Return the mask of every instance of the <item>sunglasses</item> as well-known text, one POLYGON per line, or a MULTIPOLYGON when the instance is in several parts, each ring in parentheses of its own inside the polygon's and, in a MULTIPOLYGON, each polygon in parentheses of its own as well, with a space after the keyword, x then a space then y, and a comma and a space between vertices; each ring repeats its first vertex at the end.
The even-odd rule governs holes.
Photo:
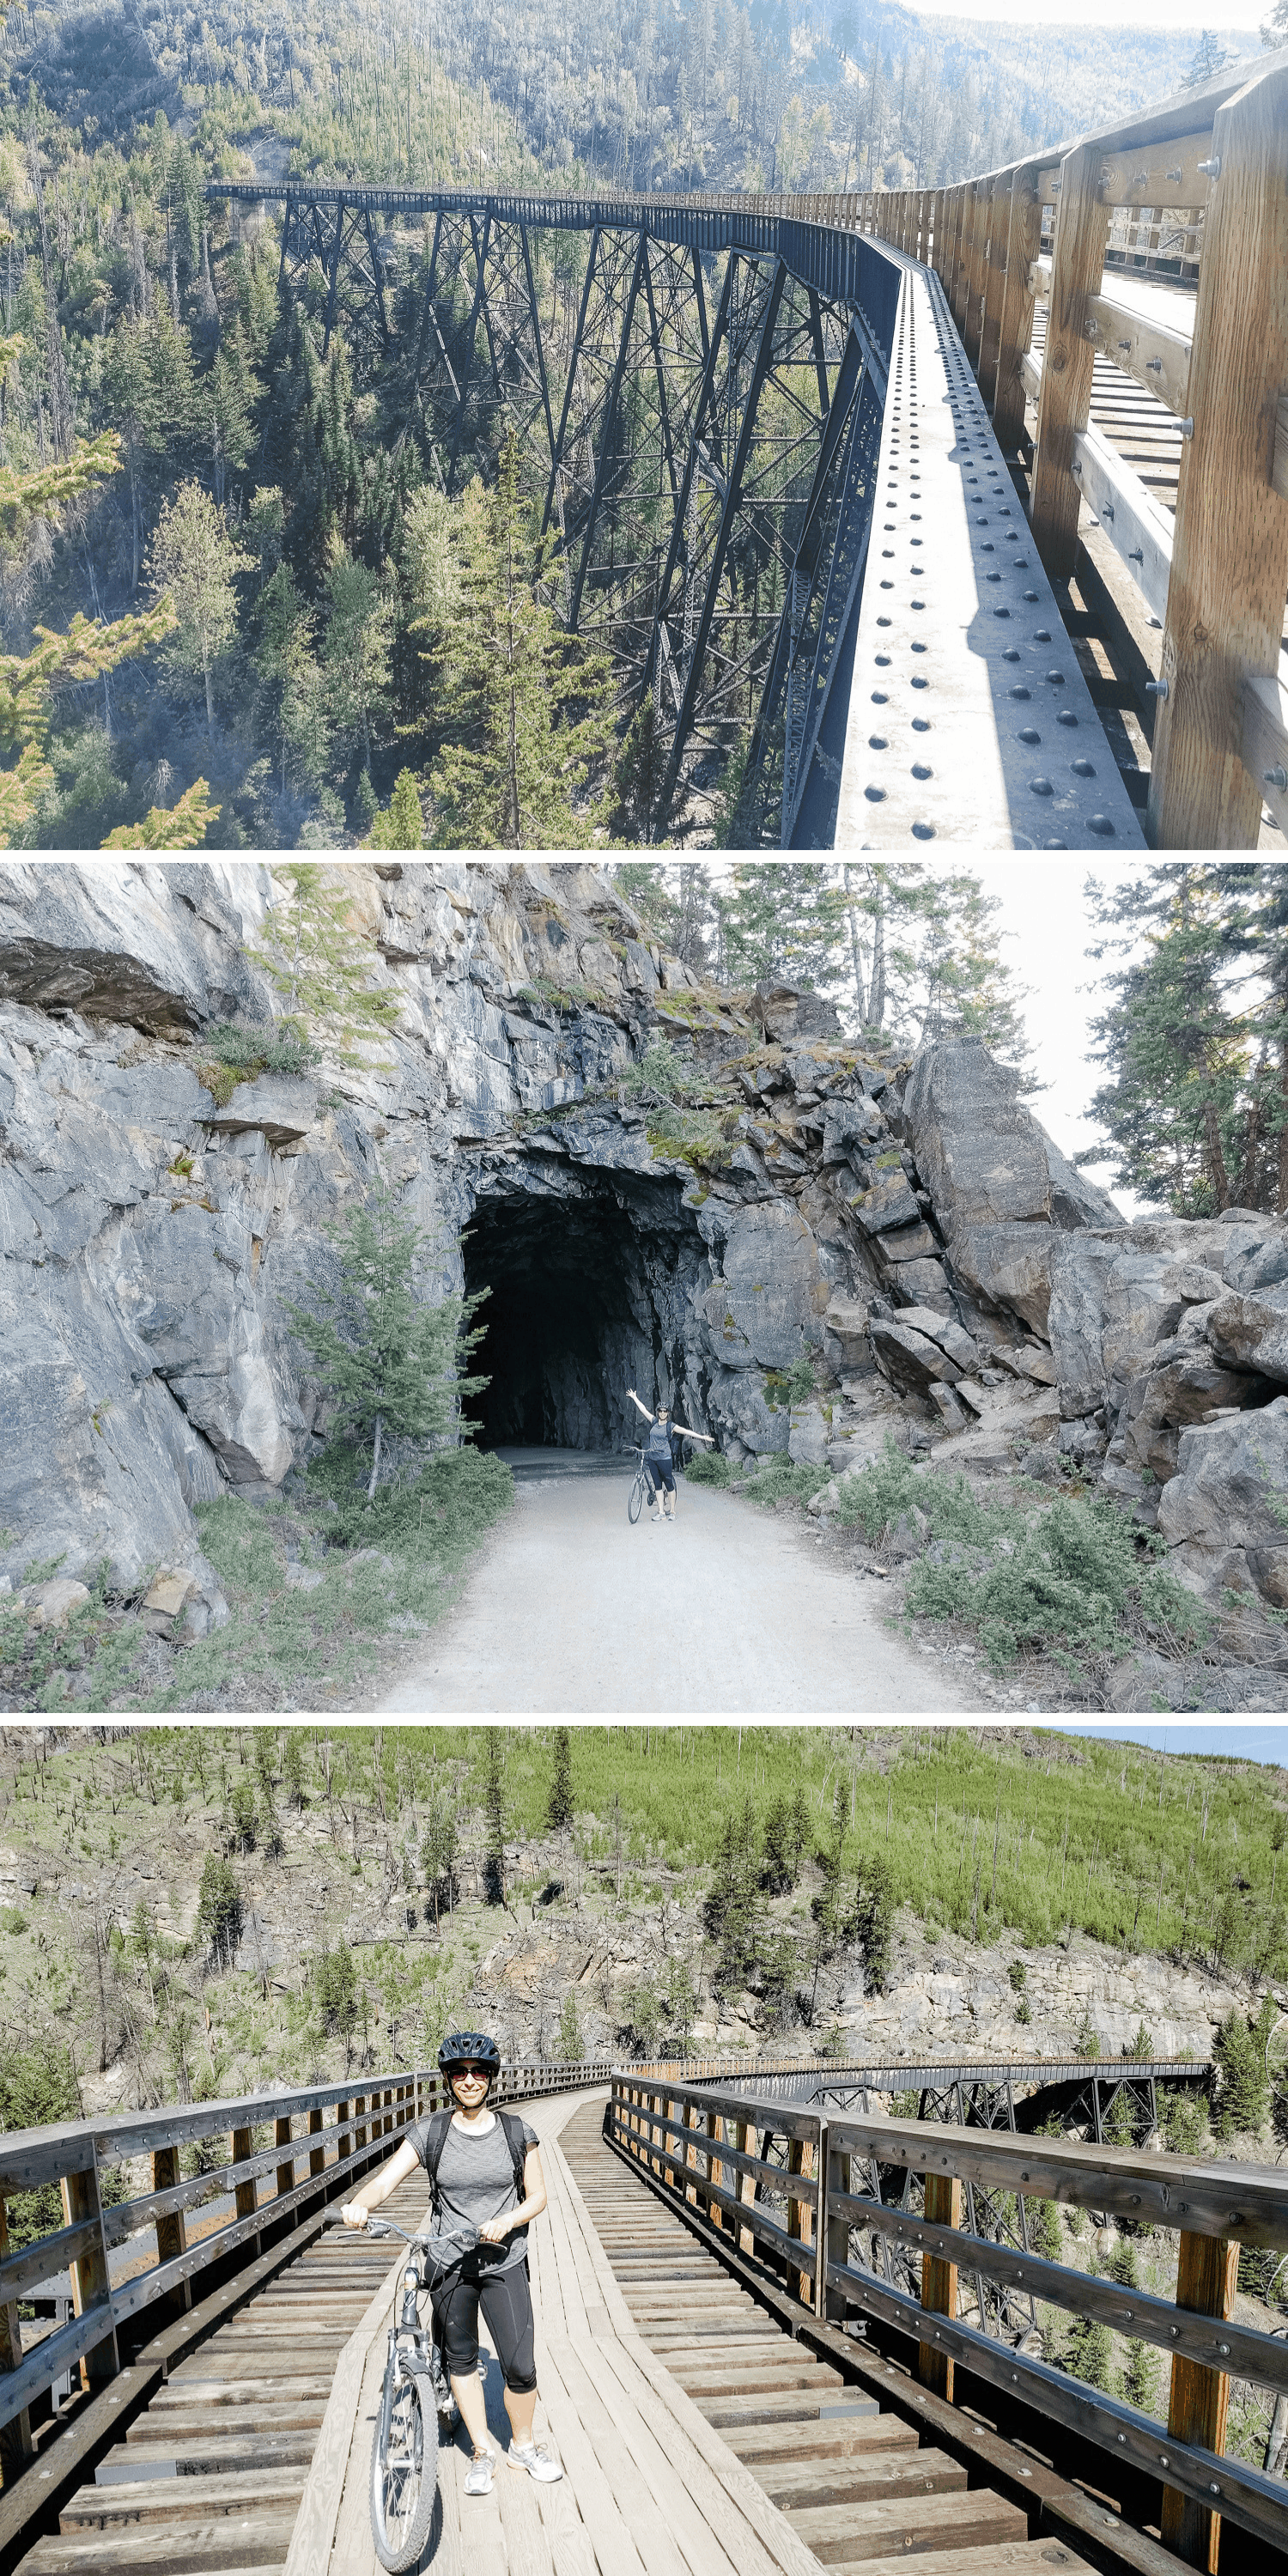
POLYGON ((468 2080, 489 2081, 489 2070, 476 2066, 457 2066, 451 2069, 451 2079, 455 2081, 468 2080))

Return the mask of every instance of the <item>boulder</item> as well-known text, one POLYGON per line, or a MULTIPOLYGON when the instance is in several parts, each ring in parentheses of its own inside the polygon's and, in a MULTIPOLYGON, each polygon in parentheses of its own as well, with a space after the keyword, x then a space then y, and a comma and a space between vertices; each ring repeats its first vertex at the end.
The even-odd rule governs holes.
POLYGON ((1273 1288, 1266 1294, 1236 1293, 1220 1298, 1207 1317, 1206 1338, 1217 1359, 1236 1369, 1254 1369, 1263 1376, 1283 1383, 1288 1382, 1288 1292, 1281 1306, 1273 1288))
POLYGON ((1165 1487, 1159 1505, 1159 1530, 1169 1545, 1171 1565, 1190 1587, 1218 1603, 1227 1587, 1251 1589, 1278 1606, 1288 1599, 1288 1396, 1280 1395, 1267 1406, 1180 1432, 1176 1471, 1165 1487))
POLYGON ((951 1238, 973 1229, 1037 1221, 1063 1230, 1120 1225, 1123 1219, 1106 1195, 1075 1172, 1018 1098, 1019 1074, 995 1060, 980 1040, 963 1038, 924 1047, 915 1059, 902 1094, 901 1124, 942 1230, 951 1238))
POLYGON ((830 1101, 825 1112, 823 1131, 822 1156, 825 1165, 844 1161, 853 1147, 875 1143, 888 1135, 885 1119, 874 1103, 865 1098, 858 1102, 830 1101))
POLYGON ((956 1317, 953 1297, 941 1260, 928 1256, 917 1256, 901 1261, 890 1280, 891 1293, 897 1300, 932 1308, 937 1312, 956 1317))
POLYGON ((953 1319, 932 1308, 909 1306, 899 1308, 897 1319, 899 1324, 934 1341, 956 1365, 957 1370, 974 1370, 980 1364, 980 1353, 977 1343, 953 1319))
POLYGON ((318 1093, 313 1083, 280 1075, 264 1074, 253 1081, 237 1085, 225 1107, 214 1107, 202 1122, 213 1132, 234 1135, 257 1129, 271 1145, 293 1144, 309 1133, 317 1117, 318 1093))
POLYGON ((1105 1380, 1102 1341, 1106 1281, 1118 1253, 1113 1243, 1083 1231, 1062 1239, 1051 1248, 1047 1328, 1063 1408, 1069 1419, 1078 1419, 1104 1402, 1105 1380))
POLYGON ((1046 1225, 1017 1223, 965 1229, 948 1237, 948 1256, 952 1277, 987 1308, 1009 1310, 1038 1332, 1046 1332, 1050 1304, 1052 1261, 1061 1237, 1046 1225))
POLYGON ((752 1001, 752 1014, 760 1023, 767 1038, 790 1048, 815 1039, 830 1040, 839 1034, 839 1018, 836 1006, 820 994, 785 985, 756 986, 752 1001))
POLYGON ((908 1225, 919 1226, 920 1210, 910 1185, 900 1167, 884 1171, 878 1170, 868 1185, 851 1200, 853 1212, 866 1235, 877 1236, 908 1225))
POLYGON ((867 1372, 872 1367, 872 1358, 868 1332, 869 1309, 861 1300, 840 1289, 833 1289, 823 1315, 823 1346, 825 1358, 838 1375, 867 1372))
POLYGON ((30 1624, 35 1627, 64 1628, 72 1611, 88 1603, 91 1597, 89 1587, 74 1578, 60 1576, 34 1586, 26 1595, 30 1624))
POLYGON ((788 1453, 794 1464, 822 1465, 826 1458, 829 1434, 828 1425, 818 1403, 811 1403, 801 1406, 793 1406, 790 1411, 788 1453))
POLYGON ((933 1260, 939 1249, 934 1236, 927 1225, 919 1219, 915 1222, 902 1223, 872 1237, 870 1248, 883 1274, 913 1263, 921 1273, 933 1260))
POLYGON ((870 1327, 872 1343, 878 1358, 895 1385, 907 1393, 923 1395, 938 1381, 953 1383, 964 1373, 947 1355, 938 1342, 898 1321, 876 1318, 870 1327))
POLYGON ((1148 1370, 1132 1381, 1118 1416, 1119 1431, 1124 1435, 1124 1463, 1149 1469, 1161 1484, 1175 1472, 1181 1428, 1203 1422, 1218 1411, 1263 1406, 1274 1392, 1269 1380, 1258 1375, 1223 1368, 1206 1344, 1174 1339, 1156 1347, 1148 1370))
POLYGON ((769 1403, 762 1375, 755 1368, 742 1371, 720 1369, 713 1375, 707 1391, 706 1408, 709 1419, 724 1443, 737 1439, 745 1453, 756 1455, 787 1453, 790 1427, 789 1409, 785 1405, 769 1403))
POLYGON ((1264 1218, 1246 1222, 1233 1231, 1221 1265, 1223 1281, 1227 1286, 1243 1295, 1254 1295, 1288 1283, 1288 1228, 1280 1221, 1264 1218))

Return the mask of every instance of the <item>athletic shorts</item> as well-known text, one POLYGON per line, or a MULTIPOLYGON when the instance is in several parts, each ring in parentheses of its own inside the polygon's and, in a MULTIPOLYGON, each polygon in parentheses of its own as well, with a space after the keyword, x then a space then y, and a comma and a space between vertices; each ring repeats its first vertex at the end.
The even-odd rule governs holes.
POLYGON ((478 2321, 480 2305, 500 2360, 506 2387, 516 2395, 536 2390, 534 2323, 526 2255, 523 2260, 502 2269, 491 2269, 478 2279, 458 2279, 434 2300, 435 2327, 449 2376, 466 2377, 478 2369, 478 2321))
POLYGON ((675 1478, 673 1465, 668 1462, 646 1456, 643 1461, 645 1475, 649 1482, 651 1491, 656 1495, 660 1483, 674 1495, 675 1489, 675 1478))

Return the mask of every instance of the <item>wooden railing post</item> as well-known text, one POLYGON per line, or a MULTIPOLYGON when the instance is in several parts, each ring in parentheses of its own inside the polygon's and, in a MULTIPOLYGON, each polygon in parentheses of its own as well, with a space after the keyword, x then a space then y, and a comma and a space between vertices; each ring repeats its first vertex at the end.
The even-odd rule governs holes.
MULTIPOLYGON (((342 2132, 349 2122, 350 2108, 348 2101, 341 2100, 336 2107, 336 2130, 342 2132)), ((336 2147, 337 2161, 353 2152, 354 2141, 352 2137, 344 2138, 337 2136, 336 2147)))
POLYGON ((1158 707, 1150 777, 1149 836, 1156 848, 1256 849, 1266 780, 1255 755, 1244 759, 1244 685, 1277 674, 1288 571, 1288 493, 1274 482, 1278 409, 1288 385, 1288 324, 1282 288, 1288 234, 1283 139, 1288 119, 1288 69, 1256 78, 1215 114, 1211 151, 1220 168, 1211 185, 1199 275, 1187 401, 1194 434, 1182 449, 1161 670, 1169 695, 1158 707))
MULTIPOLYGON (((926 2253, 922 2256, 922 2309, 954 2319, 957 2313, 958 2277, 956 2265, 926 2253)), ((927 2225, 940 2224, 956 2229, 961 2226, 962 2186, 959 2178, 926 2173, 924 2214, 927 2225)), ((953 2399, 954 2363, 951 2355, 923 2340, 919 2347, 919 2374, 922 2382, 949 2401, 953 2399)))
MULTIPOLYGON (((1172 2364, 1168 2432, 1173 2441, 1196 2444, 1218 2455, 1224 2453, 1230 2386, 1228 2375, 1175 2355, 1172 2364)), ((1180 2238, 1176 2292, 1176 2307, 1219 2319, 1233 2315, 1239 2252, 1238 2243, 1183 2231, 1180 2238)), ((1214 2576, 1218 2565, 1221 2516, 1164 2484, 1161 2521, 1162 2543, 1187 2563, 1214 2576)))
MULTIPOLYGON (((697 2133, 700 2125, 701 2115, 696 2105, 685 2103, 683 2116, 686 2131, 697 2133)), ((684 2156, 686 2172, 697 2171, 700 2151, 697 2146, 686 2142, 684 2156)), ((698 2185, 685 2183, 684 2190, 686 2201, 696 2207, 700 2198, 698 2185)))
MULTIPOLYGON (((788 2234, 807 2251, 812 2250, 813 2211, 810 2203, 788 2195, 788 2234)), ((814 2174, 814 2150, 812 2141, 793 2138, 789 2141, 788 2175, 812 2179, 814 2174)), ((812 2305, 814 2291, 813 2264, 809 2270, 795 2269, 789 2271, 789 2290, 803 2304, 812 2305)))
POLYGON ((977 376, 986 406, 991 413, 995 410, 1009 229, 1009 213, 1014 173, 1003 173, 988 182, 988 249, 984 268, 980 347, 977 376))
POLYGON ((829 2183, 830 2177, 829 2124, 826 2117, 820 2117, 818 2138, 815 2149, 816 2198, 814 2218, 814 2245, 815 2253, 812 2303, 815 2315, 821 2320, 825 2313, 826 2289, 826 2272, 829 2238, 829 2183))
POLYGON ((353 2143, 354 2152, 365 2148, 367 2141, 367 2129, 364 2115, 367 2107, 366 2095, 355 2097, 354 2110, 357 2123, 353 2143))
POLYGON ((74 2315, 78 2317, 96 2306, 103 2306, 106 2329, 104 2337, 83 2355, 80 2365, 83 2387, 90 2392, 115 2376, 120 2366, 115 2329, 111 2319, 109 2274, 95 2161, 81 2171, 62 2177, 61 2190, 66 2225, 71 2226, 87 2221, 97 2222, 99 2241, 70 2264, 74 2315))
POLYGON ((1110 213, 1100 198, 1101 147, 1084 143, 1062 160, 1031 494, 1031 523, 1034 540, 1049 575, 1058 580, 1073 573, 1077 553, 1080 486, 1073 472, 1075 439, 1088 423, 1095 351, 1086 331, 1087 299, 1100 290, 1110 213))
MULTIPOLYGON (((234 2187, 235 2208, 237 2219, 255 2216, 258 2206, 258 2185, 256 2176, 236 2183, 234 2187)), ((235 2164, 248 2160, 252 2153, 252 2130, 247 2126, 231 2131, 231 2161, 235 2164)))
MULTIPOLYGON (((21 2472, 24 2461, 31 2456, 33 2448, 29 2411, 24 2408, 0 2429, 0 2490, 21 2472)), ((16 2370, 22 2359, 21 2327, 16 2302, 0 2303, 0 2373, 16 2370)), ((8 2255, 9 2247, 5 2201, 0 2197, 0 2262, 8 2255)))
MULTIPOLYGON (((707 2217, 712 2226, 723 2231, 725 2224, 724 2212, 712 2199, 712 2188, 716 2178, 717 2162, 714 2151, 716 2144, 723 2141, 723 2119, 713 2111, 706 2114, 706 2134, 708 2142, 706 2153, 706 2185, 705 2204, 707 2217)), ((720 2183, 718 2187, 723 2187, 723 2166, 719 2165, 720 2183)))
MULTIPOLYGON (((738 2153, 755 2155, 756 2150, 757 2133, 753 2125, 738 2121, 735 2125, 735 2146, 738 2153)), ((755 2176, 739 2170, 736 2185, 736 2197, 739 2203, 755 2203, 755 2176)), ((755 2251, 755 2239, 752 2230, 738 2225, 738 2251, 749 2254, 755 2251)))
POLYGON ((842 2319, 846 2312, 843 2292, 827 2286, 826 2269, 830 2266, 847 2264, 849 2259, 849 2222, 843 2214, 834 2214, 834 2203, 838 2196, 850 2190, 849 2156, 831 2148, 830 2129, 823 2143, 826 2155, 826 2190, 824 2203, 826 2228, 821 2291, 823 2318, 831 2320, 842 2319))
MULTIPOLYGON (((159 2215, 156 2221, 157 2262, 163 2264, 186 2253, 186 2227, 183 2209, 159 2215)), ((181 2180, 181 2157, 178 2145, 170 2145, 154 2150, 151 2157, 152 2192, 157 2193, 176 2187, 181 2180)), ((192 2304, 191 2280, 185 2279, 179 2284, 175 2298, 175 2313, 188 2311, 192 2304)))
MULTIPOLYGON (((293 2191, 295 2178, 294 2159, 288 2157, 278 2163, 276 2170, 276 2187, 279 2197, 293 2191)), ((275 2124, 275 2146, 279 2148, 291 2146, 291 2117, 277 2117, 275 2124)))
MULTIPOLYGON (((310 2147, 309 2162, 310 2176, 321 2174, 325 2169, 325 2148, 320 2145, 310 2147)), ((323 2117, 321 2105, 315 2105, 310 2109, 308 2124, 310 2138, 320 2137, 323 2126, 323 2117)))
POLYGON ((1036 169, 1031 166, 1014 172, 1011 184, 1003 292, 999 321, 995 404, 993 418, 995 435, 1005 455, 1017 447, 1025 425, 1025 391, 1020 368, 1031 341, 1034 305, 1029 279, 1033 260, 1038 256, 1042 212, 1036 169))

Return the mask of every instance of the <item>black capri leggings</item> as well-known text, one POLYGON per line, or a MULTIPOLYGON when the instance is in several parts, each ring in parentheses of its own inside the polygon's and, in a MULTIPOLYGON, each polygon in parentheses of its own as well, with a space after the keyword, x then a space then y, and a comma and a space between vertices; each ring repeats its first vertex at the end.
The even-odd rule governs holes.
POLYGON ((521 2261, 503 2269, 490 2269, 475 2279, 456 2278, 434 2302, 436 2327, 448 2372, 453 2376, 469 2376, 478 2365, 478 2317, 480 2304, 501 2363, 506 2387, 517 2395, 536 2390, 534 2323, 526 2254, 521 2261))
POLYGON ((675 1476, 672 1464, 666 1461, 651 1458, 646 1455, 644 1461, 644 1471, 652 1492, 656 1495, 659 1485, 664 1486, 670 1493, 675 1494, 675 1476))

